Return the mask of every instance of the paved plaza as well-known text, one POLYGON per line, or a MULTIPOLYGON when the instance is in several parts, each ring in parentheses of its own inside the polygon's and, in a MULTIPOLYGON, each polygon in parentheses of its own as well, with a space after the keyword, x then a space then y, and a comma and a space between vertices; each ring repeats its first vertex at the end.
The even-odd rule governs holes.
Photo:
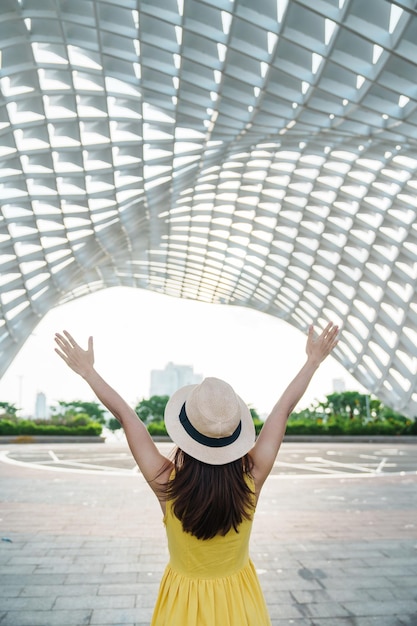
MULTIPOLYGON (((250 550, 267 600, 273 626, 417 626, 417 445, 392 443, 352 444, 284 442, 276 468, 264 487, 256 514, 250 550)), ((160 509, 154 496, 135 467, 124 442, 100 444, 0 445, 0 626, 149 626, 158 585, 168 557, 160 509)), ((165 452, 169 444, 160 444, 165 452)))

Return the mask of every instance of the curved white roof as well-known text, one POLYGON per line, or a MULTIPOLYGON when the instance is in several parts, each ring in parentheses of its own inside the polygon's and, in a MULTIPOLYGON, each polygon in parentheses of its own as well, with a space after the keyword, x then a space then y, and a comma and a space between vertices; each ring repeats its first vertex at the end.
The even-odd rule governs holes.
POLYGON ((204 0, 2 0, 0 18, 0 304, 0 371, 2 375, 42 316, 51 308, 92 291, 119 285, 134 286, 184 298, 251 307, 278 317, 303 330, 312 321, 322 324, 331 319, 344 325, 335 356, 357 380, 393 408, 414 417, 417 413, 417 174, 417 2, 413 0, 315 0, 204 0))

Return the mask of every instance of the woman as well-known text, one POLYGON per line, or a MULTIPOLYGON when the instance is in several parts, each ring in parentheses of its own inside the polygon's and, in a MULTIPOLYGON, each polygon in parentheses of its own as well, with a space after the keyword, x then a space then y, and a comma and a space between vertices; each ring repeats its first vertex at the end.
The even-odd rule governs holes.
POLYGON ((55 335, 56 351, 69 367, 85 379, 98 398, 122 424, 132 453, 144 477, 157 496, 164 515, 170 558, 161 583, 151 626, 267 626, 271 624, 261 589, 248 549, 253 517, 261 489, 273 466, 284 435, 288 417, 305 392, 317 368, 337 344, 338 328, 330 322, 317 338, 310 325, 306 348, 306 362, 281 396, 266 421, 256 441, 253 422, 248 407, 226 382, 215 378, 206 378, 201 384, 182 387, 168 401, 165 412, 166 429, 177 447, 174 459, 170 460, 161 454, 133 409, 101 377, 94 368, 93 338, 89 337, 87 350, 83 350, 67 331, 55 335))

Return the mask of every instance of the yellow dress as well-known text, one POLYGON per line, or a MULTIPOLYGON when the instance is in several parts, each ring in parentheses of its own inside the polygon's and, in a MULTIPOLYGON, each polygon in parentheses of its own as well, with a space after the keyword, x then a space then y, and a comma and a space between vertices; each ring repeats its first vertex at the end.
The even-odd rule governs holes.
POLYGON ((183 531, 181 522, 173 513, 170 502, 167 502, 167 508, 164 520, 167 535, 170 558, 161 582, 152 620, 151 626, 271 626, 265 601, 254 566, 249 556, 249 542, 252 525, 252 520, 244 520, 236 533, 233 528, 224 536, 218 535, 211 539, 203 540, 183 531))

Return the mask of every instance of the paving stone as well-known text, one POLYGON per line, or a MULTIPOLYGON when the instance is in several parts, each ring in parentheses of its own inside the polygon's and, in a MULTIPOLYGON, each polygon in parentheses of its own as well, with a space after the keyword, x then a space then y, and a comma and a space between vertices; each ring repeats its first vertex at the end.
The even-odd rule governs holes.
POLYGON ((22 590, 20 595, 23 597, 26 596, 32 597, 47 596, 52 596, 56 597, 65 595, 69 596, 98 595, 99 585, 81 584, 72 585, 68 584, 56 585, 38 585, 34 584, 32 585, 26 585, 22 590))
POLYGON ((23 587, 19 585, 2 585, 4 586, 0 586, 0 598, 3 597, 15 597, 19 596, 24 588, 25 587, 23 587))
POLYGON ((269 612, 271 619, 281 618, 280 619, 286 618, 287 620, 292 619, 298 619, 304 616, 299 605, 294 604, 296 603, 289 604, 285 604, 271 604, 268 606, 269 612))
MULTIPOLYGON (((329 588, 326 590, 329 597, 333 600, 339 603, 362 601, 366 602, 371 599, 374 591, 379 592, 379 589, 373 590, 375 589, 349 588, 351 589, 343 588, 329 588)), ((387 588, 382 588, 383 593, 387 588)))
POLYGON ((272 626, 311 626, 312 621, 305 619, 271 619, 271 622, 272 626))
MULTIPOLYGON (((91 626, 96 626, 97 624, 109 626, 108 625, 114 626, 117 625, 124 626, 127 624, 135 623, 139 617, 137 609, 96 609, 98 610, 93 610, 90 621, 91 626)), ((151 619, 153 611, 152 609, 143 609, 142 611, 141 620, 145 617, 148 619, 148 625, 151 619)))
POLYGON ((388 618, 381 617, 381 616, 374 618, 365 618, 350 616, 351 617, 337 618, 324 618, 314 619, 310 622, 310 626, 404 626, 398 618, 392 616, 388 618))
POLYGON ((137 572, 148 572, 151 567, 153 571, 155 566, 148 563, 144 563, 140 561, 133 563, 117 563, 105 564, 104 569, 104 573, 111 574, 116 574, 130 572, 134 573, 137 572))
POLYGON ((276 591, 276 589, 272 588, 270 590, 266 590, 263 584, 264 597, 268 606, 274 604, 291 604, 296 603, 292 593, 288 591, 280 592, 282 591, 276 591))
POLYGON ((338 603, 334 602, 316 602, 318 603, 299 604, 300 611, 307 617, 315 618, 317 617, 321 618, 332 617, 332 618, 349 617, 349 611, 345 607, 338 603))
POLYGON ((327 590, 319 589, 321 590, 295 590, 291 592, 291 596, 295 602, 301 604, 305 604, 321 602, 325 603, 330 602, 334 600, 329 594, 327 590))
POLYGON ((37 610, 23 611, 19 610, 17 611, 8 611, 0 622, 1 626, 87 626, 90 624, 91 610, 85 611, 70 610, 68 611, 35 611, 37 610))
POLYGON ((22 597, 4 597, 1 602, 2 610, 9 611, 22 611, 26 609, 29 609, 33 611, 48 611, 52 609, 55 600, 54 596, 50 595, 48 596, 50 597, 44 596, 34 598, 26 596, 22 597))
POLYGON ((391 586, 395 587, 395 586, 399 585, 402 587, 410 587, 415 588, 416 586, 416 576, 412 576, 404 574, 401 576, 393 578, 389 576, 387 576, 387 578, 391 586))
MULTIPOLYGON (((88 584, 110 584, 114 582, 116 578, 114 574, 110 574, 103 572, 94 573, 88 572, 88 584)), ((118 573, 117 578, 117 583, 124 583, 128 584, 133 582, 132 581, 137 581, 137 575, 130 573, 118 573)), ((75 585, 80 583, 80 573, 70 573, 65 578, 65 584, 75 585)), ((104 570, 104 563, 103 568, 104 570)))
MULTIPOLYGON (((351 618, 351 623, 355 626, 415 626, 416 624, 415 618, 410 618, 414 621, 403 621, 409 619, 408 617, 394 616, 378 616, 376 617, 357 617, 351 618)), ((323 623, 319 622, 318 623, 314 622, 312 626, 337 626, 332 622, 327 620, 323 623)), ((341 624, 341 626, 346 626, 346 624, 341 624)))
MULTIPOLYGON (((0 587, 5 586, 14 586, 18 584, 23 586, 30 585, 37 585, 35 584, 44 585, 63 584, 66 579, 65 574, 59 575, 47 574, 36 572, 36 576, 12 574, 0 574, 0 587)), ((77 577, 77 583, 79 583, 79 577, 77 577)))
POLYGON ((105 596, 103 595, 99 596, 95 595, 67 596, 57 597, 54 606, 54 610, 69 609, 101 609, 105 610, 110 609, 120 609, 133 608, 135 605, 135 595, 119 595, 105 596))
POLYGON ((36 565, 26 564, 28 565, 24 565, 14 564, 9 562, 4 565, 0 565, 0 579, 4 576, 8 577, 13 576, 20 576, 33 574, 36 568, 36 565))
POLYGON ((369 567, 368 576, 357 579, 347 575, 343 575, 339 574, 334 576, 329 577, 323 581, 323 585, 327 590, 334 589, 367 589, 384 588, 392 586, 388 578, 376 575, 377 573, 369 567))
POLYGON ((370 616, 374 617, 379 616, 395 616, 401 614, 405 614, 414 615, 416 623, 417 625, 417 601, 405 600, 400 601, 396 600, 391 600, 384 602, 371 600, 367 602, 347 602, 343 603, 344 608, 352 615, 365 617, 370 616))
POLYGON ((395 587, 391 588, 393 596, 397 599, 404 599, 413 600, 417 602, 417 583, 414 588, 406 587, 395 587))
POLYGON ((106 595, 110 596, 115 595, 121 595, 125 594, 130 595, 138 593, 138 584, 114 584, 104 584, 99 586, 98 589, 97 595, 106 595))

